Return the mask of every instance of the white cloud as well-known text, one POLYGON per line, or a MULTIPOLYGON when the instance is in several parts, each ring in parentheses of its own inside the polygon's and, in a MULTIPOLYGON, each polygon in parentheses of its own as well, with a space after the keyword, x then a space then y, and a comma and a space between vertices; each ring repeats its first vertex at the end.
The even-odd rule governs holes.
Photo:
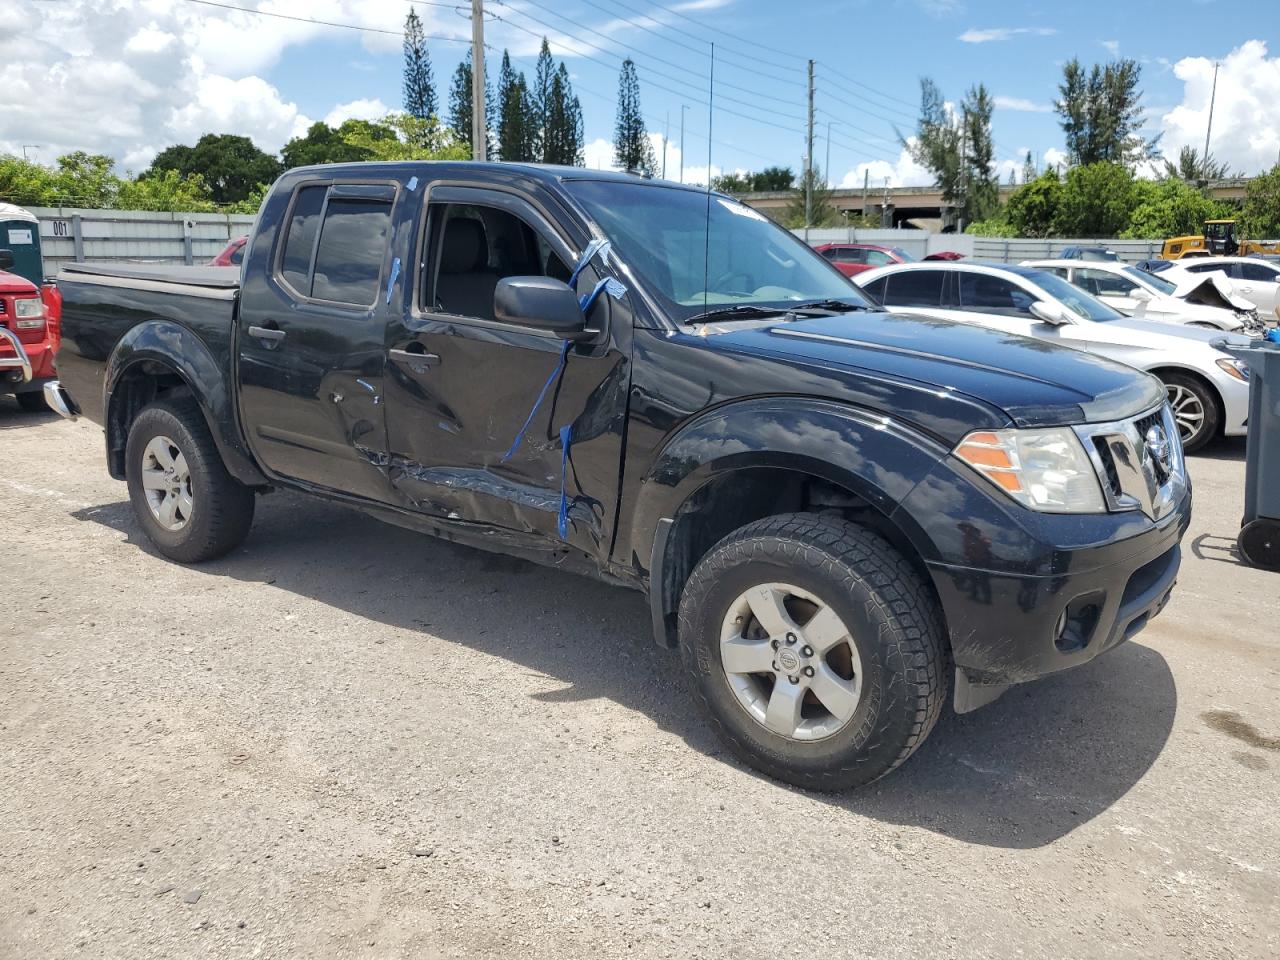
POLYGON ((1056 34, 1057 30, 1053 28, 1037 27, 997 27, 984 29, 970 28, 960 35, 958 39, 963 42, 977 44, 996 41, 1004 41, 1020 35, 1048 36, 1056 34))
POLYGON ((348 119, 373 120, 379 120, 392 112, 390 108, 378 98, 362 98, 335 106, 325 117, 324 122, 333 128, 339 126, 348 119))
MULTIPOLYGON (((619 169, 614 162, 614 146, 611 140, 596 138, 584 146, 585 166, 590 169, 615 170, 619 169)), ((666 180, 679 182, 681 178, 681 150, 676 140, 669 140, 666 149, 666 180)), ((655 177, 663 177, 663 163, 662 136, 660 132, 649 131, 647 135, 653 149, 656 162, 655 177)), ((683 182, 690 184, 706 184, 707 168, 705 164, 683 167, 683 182)), ((721 166, 712 164, 712 176, 719 176, 726 172, 721 166)), ((745 168, 738 167, 732 172, 747 173, 745 168)))
POLYGON ((1049 148, 1044 152, 1040 166, 1042 171, 1051 167, 1060 167, 1064 169, 1069 165, 1069 157, 1065 152, 1057 148, 1049 148))
MULTIPOLYGON (((1210 151, 1214 157, 1229 164, 1233 169, 1251 175, 1274 166, 1280 153, 1280 57, 1268 57, 1267 43, 1262 40, 1249 40, 1231 51, 1220 63, 1212 125, 1210 151)), ((1203 150, 1213 79, 1213 61, 1203 57, 1186 57, 1173 66, 1174 75, 1184 84, 1182 102, 1160 117, 1160 128, 1163 134, 1160 146, 1166 156, 1176 157, 1181 147, 1188 145, 1203 150)))
POLYGON ((1119 56, 1120 41, 1113 39, 1100 41, 1100 45, 1106 49, 1112 57, 1119 56))
POLYGON ((1023 98, 1000 95, 996 95, 992 100, 996 108, 1020 112, 1051 112, 1052 108, 1050 104, 1042 104, 1023 98))
POLYGON ((934 183, 934 177, 928 170, 915 162, 908 149, 903 147, 895 163, 891 164, 883 159, 861 163, 845 174, 838 185, 842 188, 861 188, 864 184, 864 177, 869 174, 869 187, 872 193, 885 187, 914 186, 926 186, 934 183))

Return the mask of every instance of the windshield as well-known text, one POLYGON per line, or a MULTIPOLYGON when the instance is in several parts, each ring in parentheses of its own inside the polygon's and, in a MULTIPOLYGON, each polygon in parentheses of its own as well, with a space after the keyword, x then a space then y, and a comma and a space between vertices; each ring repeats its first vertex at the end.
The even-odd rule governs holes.
POLYGON ((1100 322, 1124 319, 1124 315, 1058 276, 1046 271, 1036 271, 1026 274, 1026 278, 1066 306, 1079 316, 1085 319, 1100 322))
POLYGON ((750 207, 721 196, 645 183, 578 179, 564 183, 610 241, 619 257, 637 273, 648 291, 658 297, 664 309, 681 321, 727 306, 777 307, 780 313, 798 302, 838 300, 857 306, 872 306, 865 296, 825 260, 796 237, 750 207))
POLYGON ((1164 294, 1172 294, 1176 288, 1176 285, 1161 277, 1133 267, 1124 267, 1123 272, 1139 283, 1155 289, 1164 294))

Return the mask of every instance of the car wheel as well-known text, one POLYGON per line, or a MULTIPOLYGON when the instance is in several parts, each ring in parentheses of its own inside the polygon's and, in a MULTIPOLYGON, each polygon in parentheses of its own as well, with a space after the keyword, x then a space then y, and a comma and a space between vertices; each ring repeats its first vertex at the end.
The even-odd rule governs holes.
POLYGON ((1280 570, 1280 520, 1265 518, 1258 518, 1245 525, 1238 535, 1237 546, 1241 554, 1250 565, 1267 570, 1280 570))
POLYGON ((1216 398, 1211 389, 1195 377, 1176 373, 1162 373, 1161 378, 1165 385, 1168 401, 1172 409, 1185 453, 1192 453, 1202 448, 1214 438, 1219 431, 1220 414, 1216 398))
POLYGON ((30 391, 14 395, 21 410, 28 413, 49 412, 50 410, 44 399, 43 391, 30 391))
POLYGON ((919 747, 937 722, 948 689, 943 627, 937 601, 921 576, 891 544, 869 530, 841 519, 790 513, 748 524, 725 537, 700 560, 684 588, 679 614, 681 652, 694 692, 718 733, 742 760, 777 779, 809 789, 839 790, 867 784, 899 766, 919 747))
POLYGON ((132 423, 126 446, 126 477, 132 506, 148 538, 166 557, 187 564, 221 557, 243 541, 251 525, 255 503, 253 491, 234 480, 226 470, 201 412, 190 402, 163 402, 144 409, 132 423))

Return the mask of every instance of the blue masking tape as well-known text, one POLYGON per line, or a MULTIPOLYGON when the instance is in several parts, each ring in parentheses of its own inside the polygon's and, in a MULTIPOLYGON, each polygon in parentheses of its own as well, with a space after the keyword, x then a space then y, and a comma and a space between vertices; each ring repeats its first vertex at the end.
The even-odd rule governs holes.
POLYGON ((563 344, 557 364, 541 389, 527 417, 508 450, 501 459, 503 463, 507 462, 515 455, 526 433, 552 385, 564 370, 567 360, 567 354, 572 342, 567 340, 563 344))
POLYGON ((406 185, 407 189, 411 192, 415 190, 418 184, 418 179, 416 176, 412 176, 406 185))
POLYGON ((397 257, 393 259, 387 286, 386 295, 386 302, 388 305, 391 301, 393 288, 399 274, 401 266, 401 260, 397 257))
POLYGON ((559 432, 562 450, 560 486, 560 503, 558 517, 558 533, 562 540, 567 539, 569 502, 566 489, 567 477, 567 466, 572 437, 572 423, 561 428, 559 432))
POLYGON ((609 240, 594 239, 588 244, 581 258, 573 270, 568 283, 570 287, 576 290, 578 280, 581 273, 597 255, 607 255, 612 246, 609 240))

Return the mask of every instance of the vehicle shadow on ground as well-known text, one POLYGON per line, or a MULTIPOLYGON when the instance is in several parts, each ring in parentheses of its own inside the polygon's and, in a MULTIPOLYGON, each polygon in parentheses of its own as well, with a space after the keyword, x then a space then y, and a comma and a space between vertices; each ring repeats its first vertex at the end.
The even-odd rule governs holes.
MULTIPOLYGON (((677 655, 652 643, 647 605, 640 594, 515 559, 455 545, 375 521, 339 507, 280 492, 259 501, 258 516, 248 542, 227 558, 196 568, 206 575, 267 584, 393 628, 431 635, 508 660, 562 682, 565 687, 536 697, 560 703, 606 698, 643 713, 702 753, 736 764, 692 708, 677 655)), ((1177 700, 1171 671, 1158 651, 1131 642, 1082 668, 1013 691, 981 712, 945 718, 916 756, 880 783, 848 794, 805 794, 813 800, 882 821, 927 829, 968 843, 1025 849, 1050 843, 1109 808, 1144 776, 1170 736, 1177 700)), ((123 532, 130 543, 155 554, 125 501, 75 511, 72 516, 123 532)), ((759 775, 769 789, 791 789, 759 775)))
POLYGON ((22 410, 12 396, 4 395, 0 397, 0 431, 12 429, 22 429, 38 426, 52 422, 58 419, 58 414, 48 409, 33 413, 27 412, 22 410))
POLYGON ((1211 442, 1195 453, 1188 455, 1191 460, 1202 459, 1244 462, 1246 455, 1246 437, 1221 437, 1211 442))

